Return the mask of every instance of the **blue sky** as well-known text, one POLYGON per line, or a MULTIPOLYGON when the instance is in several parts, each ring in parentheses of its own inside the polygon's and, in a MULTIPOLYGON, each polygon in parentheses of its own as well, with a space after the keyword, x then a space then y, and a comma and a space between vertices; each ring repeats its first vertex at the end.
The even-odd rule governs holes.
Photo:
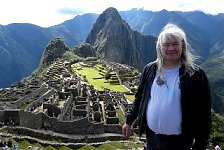
POLYGON ((191 11, 198 10, 202 11, 206 13, 215 15, 219 13, 224 13, 224 9, 223 8, 224 4, 224 0, 0 0, 0 25, 6 25, 12 23, 30 23, 35 24, 42 27, 47 27, 55 25, 61 23, 66 20, 74 18, 77 14, 90 13, 96 13, 101 14, 107 7, 115 7, 118 11, 129 10, 133 8, 141 8, 145 10, 158 11, 165 9, 172 11, 178 10, 181 11, 191 11))

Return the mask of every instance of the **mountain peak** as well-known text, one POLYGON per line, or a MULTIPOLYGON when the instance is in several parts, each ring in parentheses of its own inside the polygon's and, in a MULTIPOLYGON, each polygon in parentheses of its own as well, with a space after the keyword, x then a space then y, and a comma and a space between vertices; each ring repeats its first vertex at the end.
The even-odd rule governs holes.
POLYGON ((38 68, 38 72, 41 72, 43 68, 44 68, 51 64, 58 59, 62 58, 62 56, 65 52, 70 50, 64 43, 60 38, 55 38, 49 42, 41 58, 40 63, 38 68))
POLYGON ((53 61, 61 57, 61 55, 66 51, 70 49, 64 44, 64 43, 62 39, 58 38, 55 38, 49 42, 43 55, 48 57, 48 54, 50 54, 51 58, 52 59, 47 61, 49 62, 50 61, 53 61))
POLYGON ((116 8, 112 7, 107 8, 102 14, 103 15, 105 15, 107 17, 116 17, 114 16, 118 17, 116 16, 120 17, 119 13, 116 8))
POLYGON ((103 25, 108 24, 112 21, 115 22, 113 21, 118 21, 118 22, 122 21, 122 19, 118 11, 116 11, 118 10, 112 7, 107 8, 98 18, 97 21, 98 22, 105 24, 103 25))
POLYGON ((110 61, 131 65, 140 70, 143 68, 143 64, 145 59, 140 57, 141 53, 145 53, 146 57, 148 53, 151 52, 151 57, 153 60, 155 55, 156 49, 154 51, 155 44, 148 45, 147 43, 155 43, 155 39, 144 36, 137 32, 134 32, 127 23, 123 20, 118 12, 115 8, 111 7, 107 9, 99 16, 90 33, 86 39, 86 43, 88 43, 92 45, 96 52, 99 57, 108 59, 110 61), (144 46, 147 45, 147 47, 144 46))
POLYGON ((96 22, 93 27, 89 35, 86 40, 86 44, 87 43, 93 44, 95 41, 98 34, 99 33, 103 31, 107 31, 109 29, 113 28, 114 26, 119 27, 117 26, 123 24, 124 21, 122 19, 120 15, 117 10, 118 9, 112 8, 114 7, 110 7, 108 8, 101 14, 99 16, 96 21, 96 22))

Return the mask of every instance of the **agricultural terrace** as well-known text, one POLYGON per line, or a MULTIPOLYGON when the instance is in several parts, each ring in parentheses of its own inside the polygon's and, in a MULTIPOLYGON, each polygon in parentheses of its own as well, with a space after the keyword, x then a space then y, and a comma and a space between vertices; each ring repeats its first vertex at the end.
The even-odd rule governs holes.
MULTIPOLYGON (((94 86, 94 88, 100 91, 104 91, 104 87, 105 88, 115 91, 122 92, 129 92, 129 90, 124 86, 120 84, 117 74, 114 72, 112 72, 108 73, 108 72, 101 64, 97 64, 93 67, 87 66, 89 65, 82 63, 84 62, 80 62, 78 63, 72 64, 71 69, 72 67, 72 71, 78 75, 84 81, 88 82, 89 84, 94 86), (108 76, 106 80, 105 76, 108 76)), ((133 101, 134 97, 134 95, 124 95, 131 101, 133 101)))

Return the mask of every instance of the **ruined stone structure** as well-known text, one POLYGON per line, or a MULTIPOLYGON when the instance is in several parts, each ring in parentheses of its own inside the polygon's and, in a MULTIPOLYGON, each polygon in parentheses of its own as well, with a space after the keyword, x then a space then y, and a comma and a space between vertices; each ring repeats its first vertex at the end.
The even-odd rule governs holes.
MULTIPOLYGON (((38 130, 45 130, 57 133, 77 135, 86 135, 87 137, 90 135, 102 135, 108 133, 121 134, 122 127, 119 123, 118 115, 116 111, 117 109, 121 109, 124 114, 130 109, 130 106, 122 93, 111 91, 107 89, 104 91, 98 91, 94 89, 94 87, 84 82, 76 75, 69 72, 71 69, 67 62, 57 62, 43 74, 43 80, 34 83, 26 84, 35 87, 26 95, 24 95, 12 103, 3 104, 12 107, 2 107, 0 111, 0 122, 3 122, 8 125, 18 126, 38 130)), ((116 63, 102 64, 109 70, 114 70, 115 68, 117 74, 126 73, 131 69, 121 70, 122 66, 116 66, 116 63)), ((85 66, 94 66, 97 62, 92 62, 85 66)), ((14 85, 13 89, 17 88, 20 91, 18 87, 14 85)), ((20 87, 24 87, 21 82, 20 87)))

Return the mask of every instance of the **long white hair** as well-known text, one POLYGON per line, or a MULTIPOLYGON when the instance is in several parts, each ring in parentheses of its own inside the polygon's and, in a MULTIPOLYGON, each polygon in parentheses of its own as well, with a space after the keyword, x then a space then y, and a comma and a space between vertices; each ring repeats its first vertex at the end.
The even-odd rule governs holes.
POLYGON ((164 28, 163 28, 158 37, 157 44, 156 42, 157 57, 156 61, 158 65, 158 70, 161 70, 163 65, 164 65, 164 60, 163 55, 161 50, 162 44, 163 43, 168 40, 175 41, 182 43, 182 52, 180 60, 180 64, 184 64, 188 71, 192 71, 194 70, 194 66, 193 66, 195 59, 195 57, 191 54, 190 49, 190 47, 187 41, 186 35, 184 31, 176 25, 168 23, 164 28))

